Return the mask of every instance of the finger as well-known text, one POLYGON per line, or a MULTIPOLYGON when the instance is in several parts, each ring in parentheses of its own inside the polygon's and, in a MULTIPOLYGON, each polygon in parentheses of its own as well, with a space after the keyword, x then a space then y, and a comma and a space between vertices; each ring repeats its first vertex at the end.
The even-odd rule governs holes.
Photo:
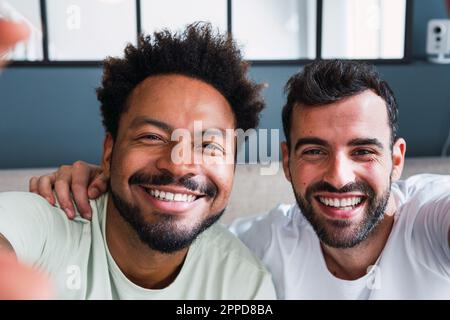
POLYGON ((55 193, 61 208, 64 210, 69 219, 73 219, 75 216, 75 209, 72 200, 70 189, 72 178, 71 180, 71 175, 70 166, 61 166, 56 174, 56 180, 54 184, 55 189, 55 193))
POLYGON ((50 204, 55 205, 55 199, 53 195, 53 186, 55 179, 55 174, 54 173, 46 175, 45 175, 37 179, 37 194, 40 195, 46 199, 50 204))
POLYGON ((106 192, 108 187, 109 178, 108 178, 103 172, 98 175, 95 178, 90 185, 88 191, 89 196, 91 199, 95 199, 106 192))
POLYGON ((92 213, 88 197, 88 187, 90 179, 90 170, 89 166, 85 163, 81 161, 78 161, 73 164, 72 178, 72 182, 71 186, 73 197, 82 217, 90 220, 92 213))
POLYGON ((0 19, 0 53, 6 51, 10 49, 17 43, 27 38, 29 34, 29 29, 25 24, 8 21, 4 19, 0 19))
POLYGON ((29 183, 29 192, 30 192, 38 194, 38 177, 34 176, 30 178, 29 183))

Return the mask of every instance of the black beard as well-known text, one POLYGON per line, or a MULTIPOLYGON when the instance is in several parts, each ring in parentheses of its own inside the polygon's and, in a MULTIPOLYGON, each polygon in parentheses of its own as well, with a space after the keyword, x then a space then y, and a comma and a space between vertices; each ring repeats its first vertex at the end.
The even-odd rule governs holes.
POLYGON ((297 193, 291 183, 296 199, 297 203, 301 210, 303 215, 309 222, 315 231, 320 241, 328 246, 336 248, 351 248, 357 245, 366 239, 375 229, 379 223, 383 220, 385 212, 390 195, 391 180, 390 179, 389 187, 378 199, 373 189, 366 182, 360 182, 349 184, 338 190, 326 182, 319 182, 307 188, 306 193, 304 197, 297 193), (319 191, 324 191, 341 193, 355 191, 360 191, 365 194, 368 205, 364 215, 363 221, 359 223, 355 231, 349 237, 339 237, 339 231, 335 233, 327 231, 326 224, 327 222, 337 229, 342 229, 351 226, 351 222, 339 220, 329 220, 326 222, 318 218, 318 214, 314 210, 312 203, 312 194, 319 191))
POLYGON ((166 214, 152 213, 159 216, 159 221, 155 223, 147 223, 144 218, 140 210, 123 199, 114 192, 110 185, 110 192, 114 204, 118 212, 129 225, 135 230, 141 241, 145 243, 152 249, 163 253, 170 254, 190 246, 200 234, 215 223, 224 213, 225 209, 204 220, 190 230, 181 230, 176 227, 176 217, 166 214))

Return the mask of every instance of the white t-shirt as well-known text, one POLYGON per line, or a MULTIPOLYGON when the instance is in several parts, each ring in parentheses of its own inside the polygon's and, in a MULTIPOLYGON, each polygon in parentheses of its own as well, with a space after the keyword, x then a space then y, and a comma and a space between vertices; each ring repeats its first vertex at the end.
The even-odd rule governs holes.
POLYGON ((46 200, 34 194, 19 192, 0 193, 0 232, 8 239, 20 260, 38 267, 48 273, 56 286, 59 299, 275 299, 275 292, 270 275, 259 261, 238 239, 222 226, 216 224, 201 234, 190 247, 187 256, 180 272, 174 281, 167 288, 155 290, 145 289, 131 282, 121 271, 110 254, 105 238, 105 230, 107 195, 90 202, 93 213, 92 222, 79 217, 72 221, 67 218, 62 210, 48 204, 46 200))
POLYGON ((450 251, 448 241, 448 236, 450 225, 450 176, 418 175, 393 185, 392 192, 398 206, 392 230, 385 246, 374 267, 363 277, 353 281, 342 280, 331 274, 327 268, 322 252, 319 239, 312 227, 300 211, 297 205, 281 205, 272 210, 266 215, 251 219, 243 219, 234 223, 231 228, 240 238, 263 262, 272 274, 278 298, 285 299, 450 299, 450 251))

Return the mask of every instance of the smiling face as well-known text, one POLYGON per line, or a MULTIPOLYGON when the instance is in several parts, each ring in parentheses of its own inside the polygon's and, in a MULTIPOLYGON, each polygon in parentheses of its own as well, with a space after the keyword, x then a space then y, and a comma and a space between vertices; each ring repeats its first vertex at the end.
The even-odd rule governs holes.
POLYGON ((205 229, 217 220, 223 212, 229 197, 232 185, 235 164, 219 160, 235 152, 235 143, 225 144, 223 139, 215 138, 212 133, 235 128, 234 114, 226 99, 213 87, 201 81, 181 75, 161 75, 147 78, 134 89, 128 100, 127 110, 121 115, 118 133, 114 142, 110 134, 105 138, 105 149, 103 159, 103 168, 110 178, 110 192, 115 208, 128 223, 135 229, 141 240, 147 243, 154 250, 169 253, 185 248, 205 229), (193 148, 192 157, 197 153, 201 153, 205 159, 216 160, 199 162, 192 161, 174 162, 172 158, 172 151, 178 142, 170 140, 173 130, 182 128, 194 136, 194 121, 201 121, 202 131, 208 130, 208 135, 201 146, 193 148))
POLYGON ((341 248, 353 247, 368 237, 382 219, 384 214, 394 210, 389 203, 391 182, 399 179, 403 165, 405 149, 404 139, 398 139, 391 150, 390 140, 391 135, 385 101, 369 89, 361 93, 341 100, 335 103, 319 106, 308 106, 296 105, 293 110, 290 136, 292 144, 289 149, 285 142, 282 146, 284 171, 286 176, 291 183, 298 203, 304 215, 312 225, 322 242, 332 247, 341 248))

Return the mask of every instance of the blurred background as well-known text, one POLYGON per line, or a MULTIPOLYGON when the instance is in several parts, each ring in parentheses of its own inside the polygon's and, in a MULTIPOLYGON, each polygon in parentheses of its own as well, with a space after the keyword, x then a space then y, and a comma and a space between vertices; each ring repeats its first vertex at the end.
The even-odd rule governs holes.
POLYGON ((375 63, 382 76, 393 88, 400 106, 400 135, 407 139, 407 157, 444 157, 449 151, 445 150, 450 128, 450 64, 435 64, 428 61, 426 52, 427 24, 430 19, 449 19, 449 1, 443 0, 14 0, 0 0, 0 17, 26 22, 31 31, 30 39, 7 54, 12 63, 0 75, 0 169, 53 167, 80 159, 95 163, 99 162, 102 150, 103 131, 95 90, 102 77, 101 60, 108 55, 120 56, 127 42, 136 43, 138 33, 148 33, 164 27, 179 31, 188 23, 196 21, 209 21, 221 31, 231 31, 243 49, 244 57, 253 63, 249 74, 255 81, 267 83, 268 87, 264 91, 267 107, 262 116, 260 129, 279 129, 282 140, 281 109, 284 103, 283 87, 289 77, 310 61, 321 58, 361 59, 375 63))

